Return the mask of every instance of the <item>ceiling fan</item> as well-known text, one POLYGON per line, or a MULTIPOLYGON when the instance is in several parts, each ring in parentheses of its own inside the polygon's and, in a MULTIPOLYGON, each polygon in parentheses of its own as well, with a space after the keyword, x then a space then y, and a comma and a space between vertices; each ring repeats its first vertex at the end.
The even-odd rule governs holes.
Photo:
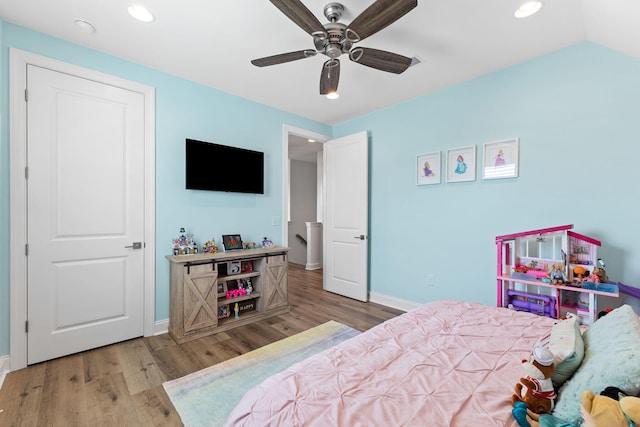
POLYGON ((324 15, 330 21, 323 25, 300 0, 270 0, 277 8, 302 29, 313 37, 315 50, 308 49, 280 54, 252 60, 253 65, 261 67, 274 65, 311 57, 320 52, 330 58, 323 64, 320 80, 320 94, 325 95, 337 92, 340 70, 339 56, 347 53, 351 61, 383 71, 399 74, 404 72, 412 63, 412 59, 395 53, 366 47, 353 47, 354 44, 380 31, 406 14, 417 6, 417 0, 377 0, 358 16, 348 25, 338 22, 345 8, 342 4, 334 2, 327 4, 324 8, 324 15))

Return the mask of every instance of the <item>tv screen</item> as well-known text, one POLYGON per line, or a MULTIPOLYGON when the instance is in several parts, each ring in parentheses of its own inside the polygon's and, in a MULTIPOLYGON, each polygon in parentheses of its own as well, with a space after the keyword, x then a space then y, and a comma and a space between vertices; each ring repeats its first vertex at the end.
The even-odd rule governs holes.
POLYGON ((186 138, 186 189, 230 192, 264 194, 264 153, 256 151, 211 143, 186 138))

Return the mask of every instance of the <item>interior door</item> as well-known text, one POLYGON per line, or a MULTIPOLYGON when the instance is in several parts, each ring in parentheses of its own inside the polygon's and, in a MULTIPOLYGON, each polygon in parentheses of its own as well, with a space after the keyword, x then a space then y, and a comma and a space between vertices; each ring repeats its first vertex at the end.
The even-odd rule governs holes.
POLYGON ((144 253, 144 96, 140 93, 28 64, 27 141, 28 188, 27 203, 28 253, 28 318, 27 363, 30 364, 143 335, 144 253))
POLYGON ((326 142, 324 147, 325 187, 325 242, 323 286, 325 290, 362 301, 368 301, 368 142, 367 133, 363 132, 326 142))

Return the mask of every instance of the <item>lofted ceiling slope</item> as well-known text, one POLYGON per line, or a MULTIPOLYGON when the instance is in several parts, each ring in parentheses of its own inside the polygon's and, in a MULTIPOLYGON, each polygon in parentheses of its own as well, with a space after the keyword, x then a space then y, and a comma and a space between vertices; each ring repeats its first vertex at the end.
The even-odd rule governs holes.
MULTIPOLYGON (((323 55, 262 68, 251 65, 250 60, 281 53, 314 48, 312 38, 292 22, 268 0, 235 0, 228 2, 205 0, 136 0, 151 9, 156 19, 147 25, 128 16, 127 8, 132 2, 125 0, 94 1, 80 0, 0 0, 0 16, 3 20, 261 103, 327 124, 332 125, 502 69, 583 41, 591 41, 640 59, 640 2, 633 0, 544 0, 544 6, 538 14, 525 19, 514 19, 513 12, 522 1, 510 0, 419 0, 416 8, 385 29, 360 42, 359 46, 380 49, 419 59, 421 63, 400 74, 387 73, 352 62, 343 55, 337 101, 319 95, 319 82, 322 65, 327 58, 323 55), (95 33, 84 33, 73 23, 77 19, 87 20, 96 28, 95 33)), ((347 24, 372 4, 374 0, 344 0, 345 11, 341 21, 347 24)), ((324 24, 323 8, 329 0, 302 0, 308 9, 324 24)))

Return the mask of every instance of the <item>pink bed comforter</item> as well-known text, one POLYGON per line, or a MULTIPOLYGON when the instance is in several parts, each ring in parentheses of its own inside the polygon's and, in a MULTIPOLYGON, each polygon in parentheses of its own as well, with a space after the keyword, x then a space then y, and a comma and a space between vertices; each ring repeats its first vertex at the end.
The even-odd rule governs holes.
POLYGON ((518 426, 511 414, 511 396, 515 384, 524 373, 520 362, 528 356, 534 343, 552 327, 553 319, 506 309, 456 301, 438 301, 426 305, 388 321, 331 349, 311 357, 271 377, 248 392, 227 419, 227 426, 430 426, 518 426))

